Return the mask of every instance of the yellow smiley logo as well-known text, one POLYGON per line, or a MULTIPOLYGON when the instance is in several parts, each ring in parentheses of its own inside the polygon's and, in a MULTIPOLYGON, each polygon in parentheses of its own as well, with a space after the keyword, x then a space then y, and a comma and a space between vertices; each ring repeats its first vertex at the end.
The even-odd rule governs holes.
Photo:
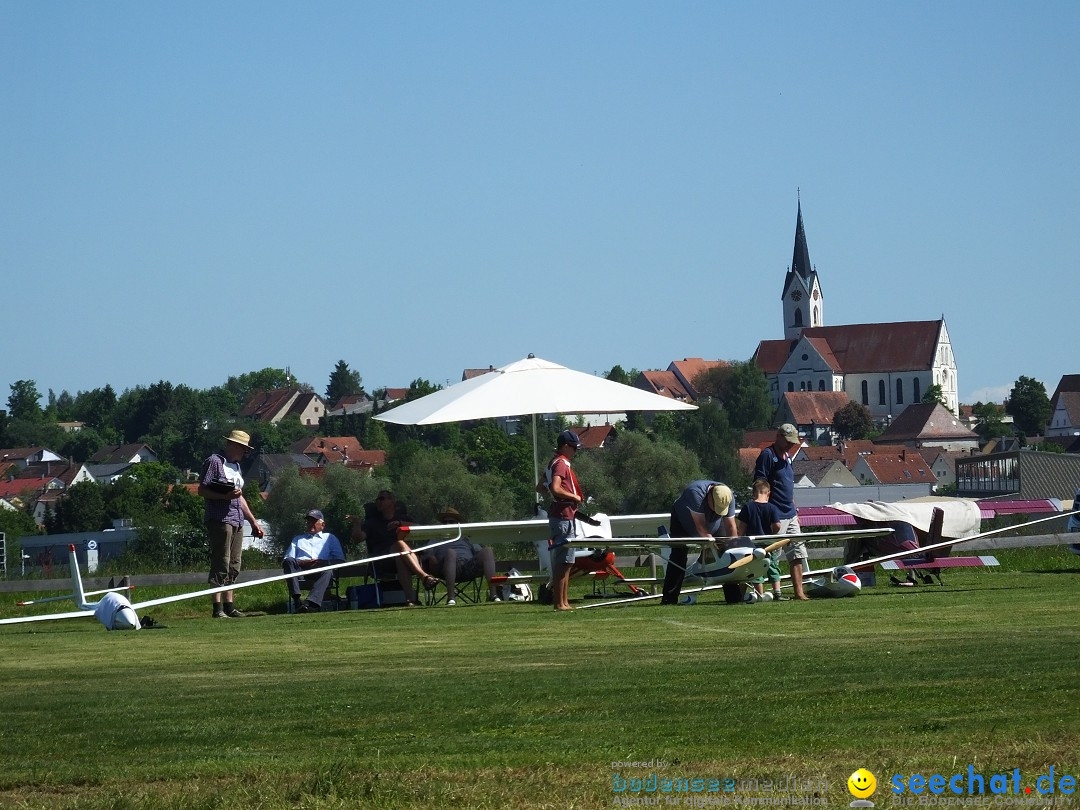
POLYGON ((865 799, 872 795, 876 789, 876 778, 872 773, 864 768, 861 768, 850 775, 847 782, 850 793, 855 797, 859 799, 865 799))

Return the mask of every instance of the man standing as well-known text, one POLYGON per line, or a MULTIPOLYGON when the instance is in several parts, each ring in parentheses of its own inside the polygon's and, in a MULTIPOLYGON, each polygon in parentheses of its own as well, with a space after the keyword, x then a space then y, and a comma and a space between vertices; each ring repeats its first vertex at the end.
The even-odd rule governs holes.
MULTIPOLYGON (((753 478, 767 480, 771 487, 769 502, 776 506, 780 517, 781 527, 779 532, 781 536, 799 535, 801 531, 794 502, 794 479, 791 460, 801 446, 801 439, 794 425, 786 423, 778 429, 774 443, 760 452, 755 464, 753 478)), ((784 553, 789 565, 795 599, 808 600, 803 588, 803 564, 808 557, 805 541, 794 540, 785 547, 784 553)))
MULTIPOLYGON (((722 483, 706 480, 698 480, 690 483, 672 506, 670 518, 670 536, 673 540, 679 538, 705 538, 711 540, 718 536, 729 537, 737 536, 735 522, 736 506, 730 488, 722 483)), ((673 605, 678 604, 687 564, 688 552, 687 544, 672 545, 665 573, 661 604, 673 605)))
MULTIPOLYGON (((345 557, 338 538, 334 535, 324 531, 325 526, 324 515, 320 510, 311 510, 306 514, 307 532, 294 537, 283 558, 283 571, 288 574, 344 561, 345 557)), ((325 592, 332 579, 333 570, 326 570, 319 573, 309 592, 308 599, 301 603, 300 576, 287 579, 288 589, 296 612, 301 613, 320 611, 325 592)))
MULTIPOLYGON (((212 454, 204 463, 197 494, 205 500, 204 518, 207 530, 210 553, 209 583, 216 586, 232 585, 240 573, 243 542, 243 520, 251 524, 253 537, 260 538, 264 535, 243 494, 244 483, 239 463, 251 448, 249 433, 234 429, 226 439, 224 452, 212 454)), ((213 618, 239 618, 245 615, 234 607, 232 590, 213 594, 213 618)))
POLYGON ((578 509, 585 499, 570 464, 581 446, 579 436, 569 429, 558 435, 556 453, 546 469, 545 478, 546 487, 552 498, 548 509, 550 565, 552 572, 552 594, 553 606, 556 611, 567 611, 572 609, 568 600, 568 585, 574 558, 574 549, 566 543, 576 536, 575 521, 578 509))

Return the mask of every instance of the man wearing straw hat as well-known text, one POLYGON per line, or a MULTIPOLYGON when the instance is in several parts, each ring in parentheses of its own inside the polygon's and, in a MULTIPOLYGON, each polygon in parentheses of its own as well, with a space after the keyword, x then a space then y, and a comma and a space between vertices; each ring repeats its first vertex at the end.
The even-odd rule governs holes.
MULTIPOLYGON (((198 492, 205 502, 204 520, 206 524, 210 551, 210 564, 209 583, 218 586, 232 585, 240 573, 243 542, 243 520, 251 524, 253 537, 261 538, 263 533, 243 495, 244 480, 240 471, 240 462, 251 448, 249 434, 241 430, 233 430, 225 439, 224 452, 211 455, 203 465, 198 492)), ((234 606, 232 590, 213 594, 213 618, 239 618, 245 615, 234 606)))

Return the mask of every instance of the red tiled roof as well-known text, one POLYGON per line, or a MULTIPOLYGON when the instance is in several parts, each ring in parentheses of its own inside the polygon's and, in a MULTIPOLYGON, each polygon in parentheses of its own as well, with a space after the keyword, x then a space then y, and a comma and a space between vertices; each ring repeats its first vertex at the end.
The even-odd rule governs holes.
POLYGON ((265 391, 257 391, 253 393, 238 415, 244 418, 251 418, 266 422, 273 420, 300 391, 295 388, 284 388, 265 391))
POLYGON ((851 402, 846 393, 837 391, 805 392, 787 392, 783 394, 794 421, 798 425, 808 425, 812 423, 821 426, 832 425, 835 412, 851 402))
MULTIPOLYGON (((702 358, 684 358, 683 360, 670 363, 667 370, 674 372, 693 389, 696 378, 700 375, 715 368, 731 366, 729 362, 722 360, 707 361, 702 358)), ((696 396, 697 390, 691 392, 696 396)))
POLYGON ((0 497, 8 498, 25 495, 31 495, 43 489, 50 479, 45 479, 38 477, 33 478, 18 478, 11 480, 6 480, 0 481, 0 497))
POLYGON ((386 399, 389 401, 401 400, 406 398, 409 389, 407 388, 386 388, 385 393, 386 399))
POLYGON ((677 400, 693 402, 693 398, 683 385, 673 371, 642 371, 634 383, 634 387, 677 400))
POLYGON ((321 454, 327 462, 334 463, 342 461, 347 455, 350 460, 356 459, 363 450, 362 446, 357 438, 350 436, 341 437, 314 437, 300 440, 292 444, 289 449, 291 453, 298 453, 310 456, 321 454))
POLYGON ((595 449, 601 447, 610 438, 612 438, 615 432, 611 425, 576 427, 571 429, 577 433, 584 449, 595 449))
POLYGON ((368 400, 367 394, 362 393, 358 394, 344 395, 336 402, 331 410, 340 410, 346 407, 364 402, 368 400))
POLYGON ((954 439, 959 440, 978 440, 978 435, 964 426, 950 411, 938 403, 916 403, 906 407, 877 439, 878 443, 885 444, 905 441, 954 439))
POLYGON ((462 381, 464 381, 475 378, 494 371, 495 369, 492 365, 487 368, 477 369, 464 369, 462 376, 462 381))
MULTIPOLYGON (((942 327, 942 321, 909 321, 896 323, 862 324, 804 328, 802 334, 823 356, 833 369, 845 373, 878 373, 891 371, 924 370, 932 366, 939 333, 942 327), (832 356, 822 347, 821 340, 825 342, 832 356)), ((787 360, 797 341, 779 340, 760 341, 754 360, 766 374, 777 374, 787 360)))
POLYGON ((748 431, 743 434, 742 447, 752 447, 760 450, 774 443, 778 432, 774 429, 765 430, 748 431))
POLYGON ((894 455, 899 455, 900 448, 892 447, 881 447, 868 440, 848 440, 843 443, 843 449, 839 446, 807 446, 802 449, 808 460, 841 460, 849 470, 853 468, 855 464, 861 456, 876 453, 894 455))
POLYGON ((900 457, 877 454, 867 455, 862 458, 870 469, 877 481, 884 484, 936 482, 936 477, 922 456, 915 451, 909 451, 904 457, 900 457))

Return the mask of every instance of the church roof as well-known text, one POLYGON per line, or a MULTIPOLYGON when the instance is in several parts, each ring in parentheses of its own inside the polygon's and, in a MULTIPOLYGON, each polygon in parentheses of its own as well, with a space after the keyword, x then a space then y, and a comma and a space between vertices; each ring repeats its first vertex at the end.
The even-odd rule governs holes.
MULTIPOLYGON (((873 373, 924 370, 932 367, 939 334, 943 324, 942 320, 929 321, 911 321, 892 323, 842 325, 804 328, 802 334, 819 352, 823 340, 831 353, 822 355, 835 370, 845 373, 873 373)), ((760 342, 753 360, 767 374, 778 374, 799 340, 765 340, 760 342)))

